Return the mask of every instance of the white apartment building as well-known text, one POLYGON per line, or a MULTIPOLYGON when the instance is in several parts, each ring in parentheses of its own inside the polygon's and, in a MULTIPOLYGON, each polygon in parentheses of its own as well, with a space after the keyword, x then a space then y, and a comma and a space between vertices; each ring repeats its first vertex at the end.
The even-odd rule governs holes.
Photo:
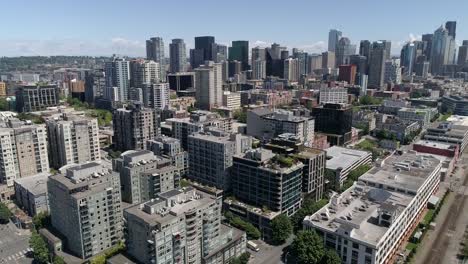
POLYGON ((60 118, 52 119, 47 121, 47 130, 49 139, 50 161, 51 166, 58 169, 63 166, 73 164, 78 164, 93 161, 100 161, 100 154, 99 131, 97 119, 73 115, 65 115, 60 118))
POLYGON ((265 78, 266 78, 266 62, 267 61, 258 59, 253 61, 252 62, 252 78, 256 80, 261 80, 265 78))
POLYGON ((437 189, 440 181, 440 173, 442 165, 440 158, 433 155, 421 154, 412 151, 401 155, 395 155, 388 158, 383 166, 374 168, 360 177, 358 182, 341 194, 335 194, 328 204, 312 215, 306 216, 303 222, 304 230, 315 230, 323 239, 326 247, 336 250, 344 263, 349 264, 359 263, 370 264, 393 263, 396 253, 417 225, 429 199, 437 189))
POLYGON ((168 107, 169 107, 169 102, 170 98, 169 91, 169 83, 151 83, 153 84, 148 84, 144 85, 143 92, 143 101, 145 106, 151 108, 160 109, 162 110, 168 107))
POLYGON ((241 108, 241 97, 240 93, 225 91, 223 94, 223 106, 224 106, 230 109, 237 109, 241 108))
POLYGON ((133 87, 141 88, 144 84, 148 84, 157 83, 161 81, 161 72, 159 63, 151 60, 137 60, 131 62, 133 87))
POLYGON ((384 81, 386 83, 391 82, 395 84, 401 84, 402 78, 401 73, 402 71, 400 65, 400 59, 392 59, 385 62, 384 81))
POLYGON ((47 145, 47 131, 45 125, 33 125, 20 122, 12 127, 0 128, 0 182, 12 187, 14 184, 14 180, 17 179, 34 175, 45 172, 49 172, 49 163, 47 145))
POLYGON ((222 86, 223 82, 222 77, 222 63, 215 63, 211 61, 207 61, 205 65, 201 65, 200 67, 195 69, 195 84, 197 105, 200 109, 209 110, 216 106, 221 106, 223 101, 223 91, 222 86))
POLYGON ((330 103, 341 104, 347 104, 348 102, 348 98, 347 89, 343 87, 335 87, 333 88, 324 87, 320 88, 319 96, 319 100, 320 104, 330 103))

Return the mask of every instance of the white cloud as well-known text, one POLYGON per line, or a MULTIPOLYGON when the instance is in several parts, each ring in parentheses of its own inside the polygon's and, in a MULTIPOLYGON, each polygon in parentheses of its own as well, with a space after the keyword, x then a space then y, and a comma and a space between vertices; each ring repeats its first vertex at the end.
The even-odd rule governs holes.
POLYGON ((265 41, 259 40, 255 40, 257 41, 250 42, 253 44, 249 44, 253 47, 267 47, 271 46, 272 43, 270 43, 265 41))
POLYGON ((317 41, 317 42, 310 44, 306 44, 297 46, 298 49, 301 49, 307 52, 312 53, 320 53, 326 50, 327 48, 325 41, 317 41))

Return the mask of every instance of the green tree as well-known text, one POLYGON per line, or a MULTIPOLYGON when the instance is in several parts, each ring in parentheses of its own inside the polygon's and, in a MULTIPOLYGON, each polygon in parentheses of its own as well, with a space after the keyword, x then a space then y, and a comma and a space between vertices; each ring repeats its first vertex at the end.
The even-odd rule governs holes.
POLYGON ((227 212, 225 215, 227 221, 233 226, 245 231, 248 239, 259 239, 261 235, 260 231, 254 226, 250 223, 243 220, 239 217, 235 216, 230 212, 227 212))
POLYGON ((103 255, 98 255, 94 257, 90 260, 90 264, 105 264, 106 262, 106 257, 103 255))
POLYGON ((32 235, 29 241, 29 244, 33 251, 34 260, 38 263, 42 264, 43 263, 48 263, 49 257, 49 253, 47 245, 43 238, 35 231, 33 231, 32 235))
POLYGON ((325 251, 325 253, 320 262, 320 264, 341 264, 342 262, 342 261, 338 254, 333 250, 329 249, 325 251))
POLYGON ((1 97, 3 98, 0 98, 0 111, 6 111, 10 110, 9 105, 9 103, 5 97, 1 97))
POLYGON ((233 113, 233 117, 239 121, 237 122, 243 123, 247 123, 247 114, 246 112, 241 110, 240 108, 239 110, 237 110, 233 113))
POLYGON ((239 257, 233 258, 230 260, 229 264, 247 264, 250 258, 250 253, 248 252, 242 253, 239 257))
POLYGON ((0 223, 4 224, 9 222, 10 219, 12 215, 11 211, 8 208, 4 203, 0 203, 0 223))
POLYGON ((312 199, 305 199, 302 206, 291 218, 291 223, 292 221, 293 228, 296 232, 303 229, 301 228, 303 227, 302 222, 305 216, 313 214, 328 203, 328 200, 324 199, 317 201, 316 201, 312 199))
POLYGON ((307 231, 299 231, 291 246, 291 252, 295 257, 298 264, 319 264, 323 257, 325 253, 324 249, 323 240, 317 235, 315 231, 311 231, 307 230, 307 231))
POLYGON ((38 230, 40 229, 48 226, 50 222, 50 217, 47 212, 41 212, 37 214, 32 218, 32 221, 35 229, 38 230))
POLYGON ((53 264, 66 264, 65 260, 60 256, 58 256, 56 255, 53 260, 53 264))
POLYGON ((272 233, 272 237, 275 243, 282 243, 289 238, 293 230, 292 226, 291 221, 286 215, 282 214, 274 218, 271 223, 272 233))

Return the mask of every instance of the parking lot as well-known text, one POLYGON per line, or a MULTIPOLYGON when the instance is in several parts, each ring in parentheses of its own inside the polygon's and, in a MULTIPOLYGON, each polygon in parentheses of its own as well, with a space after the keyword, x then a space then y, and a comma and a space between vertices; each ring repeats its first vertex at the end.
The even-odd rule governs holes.
POLYGON ((30 231, 17 228, 13 223, 11 223, 4 225, 0 225, 0 263, 13 263, 30 264, 33 260, 31 254, 31 250, 29 246, 30 231))

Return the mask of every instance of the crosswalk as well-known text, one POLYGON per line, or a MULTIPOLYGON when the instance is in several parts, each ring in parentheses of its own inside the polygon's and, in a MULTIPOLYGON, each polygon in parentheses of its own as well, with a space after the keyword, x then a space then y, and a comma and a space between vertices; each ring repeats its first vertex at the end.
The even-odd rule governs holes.
POLYGON ((2 259, 1 263, 5 263, 14 262, 14 261, 19 259, 24 258, 27 253, 32 251, 31 247, 26 249, 22 250, 11 255, 7 257, 2 259))

